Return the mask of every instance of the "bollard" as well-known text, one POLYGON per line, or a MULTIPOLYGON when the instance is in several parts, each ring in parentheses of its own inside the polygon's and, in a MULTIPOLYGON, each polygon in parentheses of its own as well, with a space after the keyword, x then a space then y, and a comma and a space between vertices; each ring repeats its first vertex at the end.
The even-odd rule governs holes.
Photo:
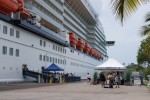
POLYGON ((40 75, 38 75, 38 82, 39 84, 41 80, 40 79, 40 75))
POLYGON ((53 77, 50 77, 49 83, 52 84, 53 82, 53 77))
POLYGON ((66 76, 62 75, 62 83, 65 83, 65 77, 66 76))

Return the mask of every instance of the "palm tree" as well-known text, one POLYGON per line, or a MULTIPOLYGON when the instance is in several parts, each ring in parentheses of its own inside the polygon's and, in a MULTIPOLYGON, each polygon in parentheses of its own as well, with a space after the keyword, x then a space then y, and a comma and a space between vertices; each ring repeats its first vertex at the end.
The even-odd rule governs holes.
POLYGON ((112 7, 113 11, 116 15, 116 17, 120 19, 122 23, 123 23, 126 18, 127 17, 132 14, 136 9, 137 11, 137 9, 140 5, 145 3, 150 2, 150 0, 111 0, 112 7))
MULTIPOLYGON (((140 32, 141 35, 144 36, 150 36, 150 24, 148 24, 143 26, 142 25, 140 32)), ((150 12, 146 15, 145 20, 146 23, 150 22, 150 12)))

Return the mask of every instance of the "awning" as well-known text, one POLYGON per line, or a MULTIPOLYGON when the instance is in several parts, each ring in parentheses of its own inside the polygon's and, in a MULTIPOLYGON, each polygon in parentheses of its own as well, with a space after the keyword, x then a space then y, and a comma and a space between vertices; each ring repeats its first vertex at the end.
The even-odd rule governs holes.
POLYGON ((107 61, 100 65, 96 66, 96 68, 94 69, 99 70, 126 70, 126 67, 121 64, 121 63, 116 60, 112 58, 109 58, 107 61))
POLYGON ((54 64, 52 64, 48 67, 43 69, 44 73, 46 71, 64 71, 64 69, 60 67, 53 63, 54 64))

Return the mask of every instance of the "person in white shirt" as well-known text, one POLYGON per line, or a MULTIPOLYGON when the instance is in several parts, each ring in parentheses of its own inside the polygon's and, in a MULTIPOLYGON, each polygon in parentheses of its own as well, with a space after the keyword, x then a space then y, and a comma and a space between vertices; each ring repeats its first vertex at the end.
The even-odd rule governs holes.
POLYGON ((87 84, 90 84, 91 86, 91 77, 89 73, 87 73, 87 84))

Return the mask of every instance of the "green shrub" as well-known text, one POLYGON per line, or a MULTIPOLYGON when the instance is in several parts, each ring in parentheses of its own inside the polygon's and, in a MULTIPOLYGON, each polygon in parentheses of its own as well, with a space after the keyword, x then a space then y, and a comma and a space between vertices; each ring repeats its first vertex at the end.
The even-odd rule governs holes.
POLYGON ((96 72, 94 72, 93 77, 93 82, 96 83, 97 81, 98 76, 97 78, 98 74, 97 72, 96 72))
POLYGON ((126 70, 126 82, 130 82, 131 71, 130 70, 126 70))

